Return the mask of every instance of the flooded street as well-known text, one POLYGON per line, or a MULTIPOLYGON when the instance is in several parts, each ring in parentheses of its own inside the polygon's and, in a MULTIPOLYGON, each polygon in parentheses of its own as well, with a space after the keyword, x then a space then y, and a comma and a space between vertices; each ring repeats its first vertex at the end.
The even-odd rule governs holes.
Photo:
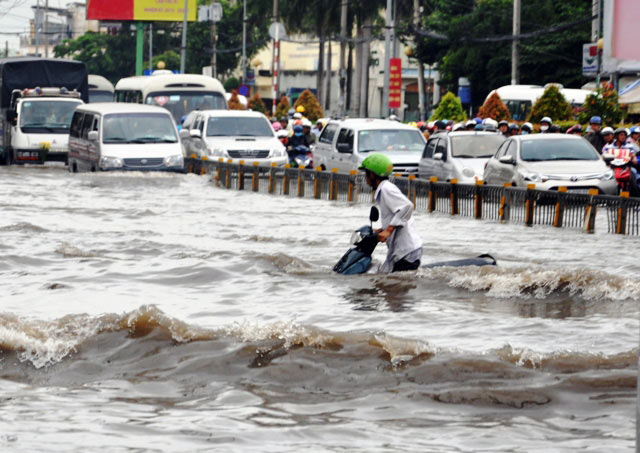
MULTIPOLYGON (((589 235, 570 230, 501 224, 437 214, 415 213, 416 225, 424 243, 423 263, 491 254, 499 261, 497 267, 427 269, 391 275, 337 276, 330 269, 347 249, 351 231, 367 222, 369 206, 216 189, 208 176, 139 173, 69 174, 63 166, 0 168, 0 282, 0 451, 120 452, 247 451, 277 452, 322 451, 379 452, 517 452, 632 451, 635 445, 636 378, 639 329, 640 264, 633 256, 640 239, 606 234, 606 226, 589 235)), ((381 262, 387 249, 382 244, 374 256, 381 262)))

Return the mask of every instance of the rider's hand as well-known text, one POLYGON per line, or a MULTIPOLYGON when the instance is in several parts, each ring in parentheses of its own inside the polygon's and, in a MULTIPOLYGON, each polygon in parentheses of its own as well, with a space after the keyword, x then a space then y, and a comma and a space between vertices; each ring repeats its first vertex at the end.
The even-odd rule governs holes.
POLYGON ((386 242, 389 237, 393 232, 395 228, 396 227, 390 226, 385 229, 378 232, 378 240, 383 243, 386 242))

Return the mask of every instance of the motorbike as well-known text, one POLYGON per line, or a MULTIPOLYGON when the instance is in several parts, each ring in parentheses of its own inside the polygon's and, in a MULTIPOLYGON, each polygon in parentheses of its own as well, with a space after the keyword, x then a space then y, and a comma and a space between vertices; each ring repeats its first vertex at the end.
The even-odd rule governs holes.
POLYGON ((286 147, 288 144, 289 137, 288 136, 288 132, 286 129, 282 129, 278 131, 277 130, 276 135, 277 137, 284 146, 286 147))
MULTIPOLYGON (((378 235, 373 228, 373 223, 379 219, 379 212, 376 207, 372 207, 369 215, 370 225, 362 226, 353 232, 351 242, 355 245, 348 250, 336 264, 333 268, 334 272, 344 275, 350 275, 363 274, 368 272, 372 265, 372 254, 379 242, 378 235)), ((457 260, 437 262, 422 265, 421 268, 452 267, 474 266, 497 265, 497 261, 489 254, 483 254, 476 257, 457 260)))
POLYGON ((309 147, 305 145, 297 145, 295 146, 288 146, 287 152, 289 156, 289 161, 290 165, 294 168, 299 167, 303 167, 307 169, 313 168, 313 157, 311 151, 309 147))
POLYGON ((632 155, 628 153, 621 153, 619 154, 608 154, 604 155, 605 162, 610 166, 614 173, 614 177, 618 186, 620 192, 628 192, 631 196, 636 197, 640 196, 640 192, 638 178, 634 179, 632 169, 633 164, 631 163, 632 155))

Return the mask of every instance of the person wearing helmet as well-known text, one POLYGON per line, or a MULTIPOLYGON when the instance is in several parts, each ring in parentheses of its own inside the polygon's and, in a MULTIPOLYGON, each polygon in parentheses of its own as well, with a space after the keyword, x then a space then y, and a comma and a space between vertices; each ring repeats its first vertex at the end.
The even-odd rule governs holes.
POLYGON ((296 108, 296 112, 302 114, 306 111, 305 110, 304 106, 300 105, 297 107, 296 108))
POLYGON ((446 129, 447 125, 445 121, 441 120, 437 120, 434 125, 435 126, 435 130, 434 134, 445 132, 446 132, 446 129))
POLYGON ((532 133, 533 129, 533 125, 529 122, 525 122, 522 126, 520 132, 521 135, 527 135, 532 133))
POLYGON ((605 141, 601 133, 602 120, 600 116, 592 116, 590 120, 589 126, 592 132, 587 136, 587 139, 596 150, 602 155, 602 150, 605 144, 605 141))
POLYGON ((568 129, 566 132, 568 134, 582 136, 582 127, 580 124, 576 124, 568 129))
POLYGON ((311 121, 306 118, 302 119, 301 124, 303 128, 303 133, 306 138, 307 138, 308 142, 312 144, 316 143, 316 137, 311 131, 312 125, 311 121))
POLYGON ((550 129, 552 125, 552 121, 550 117, 543 117, 540 122, 540 129, 541 133, 550 133, 550 129))
POLYGON ((293 117, 296 112, 297 111, 293 108, 290 108, 287 112, 287 114, 289 119, 293 118, 293 117))
POLYGON ((498 124, 498 131, 504 136, 509 136, 508 129, 509 131, 509 123, 505 120, 501 120, 498 124))
POLYGON ((637 184, 638 174, 637 170, 638 162, 635 146, 628 141, 628 134, 627 129, 622 127, 615 130, 614 135, 615 138, 613 142, 605 145, 602 152, 603 156, 610 156, 614 158, 622 158, 629 161, 631 164, 630 170, 632 175, 631 182, 634 183, 630 191, 634 197, 639 191, 637 184))
POLYGON ((272 127, 275 132, 281 131, 282 127, 280 123, 276 121, 277 122, 272 123, 272 127))
POLYGON ((386 273, 418 269, 422 255, 422 241, 415 229, 415 223, 412 217, 413 204, 388 178, 393 170, 393 163, 386 155, 379 153, 372 153, 364 159, 359 168, 365 171, 365 181, 375 190, 374 199, 380 211, 381 229, 376 230, 380 241, 386 243, 388 248, 386 259, 379 269, 381 273, 386 273))
POLYGON ((465 130, 468 131, 474 131, 475 128, 477 123, 473 120, 468 120, 465 124, 465 130))
POLYGON ((520 127, 515 123, 511 123, 508 128, 508 132, 507 136, 512 136, 519 135, 520 133, 520 127))
POLYGON ((602 129, 601 134, 603 138, 604 141, 603 150, 606 145, 613 143, 614 139, 614 130, 610 127, 606 127, 602 129))
POLYGON ((640 145, 640 126, 633 126, 630 130, 630 138, 629 140, 637 149, 640 145))

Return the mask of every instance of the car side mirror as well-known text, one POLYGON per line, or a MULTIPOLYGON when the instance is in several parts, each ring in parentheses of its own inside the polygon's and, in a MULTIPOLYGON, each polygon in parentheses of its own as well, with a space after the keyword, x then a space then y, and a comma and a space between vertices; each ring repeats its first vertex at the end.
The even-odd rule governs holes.
POLYGON ((376 206, 372 206, 370 212, 369 218, 372 223, 377 221, 379 218, 379 211, 377 207, 376 206))
POLYGON ((88 140, 93 142, 98 141, 98 136, 99 138, 98 131, 92 130, 94 131, 89 131, 88 136, 88 140))
POLYGON ((353 153, 352 146, 347 143, 338 143, 336 146, 338 152, 343 153, 353 153))
POLYGON ((179 134, 179 135, 182 140, 190 138, 190 131, 186 129, 182 128, 184 129, 180 129, 179 134))
POLYGON ((443 154, 441 153, 436 153, 433 155, 433 159, 435 160, 442 161, 443 159, 443 154))
POLYGON ((504 164, 515 165, 516 163, 514 158, 510 155, 503 155, 505 156, 501 156, 498 160, 499 162, 504 164))
POLYGON ((191 129, 190 131, 189 129, 190 136, 194 138, 201 138, 202 136, 201 131, 198 129, 191 129))

